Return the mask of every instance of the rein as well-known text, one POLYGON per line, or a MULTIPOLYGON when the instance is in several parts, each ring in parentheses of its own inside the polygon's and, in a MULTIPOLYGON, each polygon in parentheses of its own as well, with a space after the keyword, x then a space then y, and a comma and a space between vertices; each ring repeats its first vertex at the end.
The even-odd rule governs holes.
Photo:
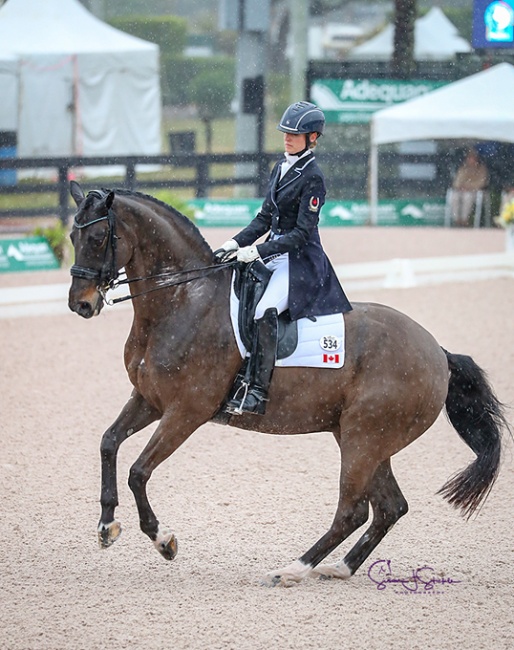
POLYGON ((161 278, 170 278, 170 282, 163 282, 160 285, 133 295, 131 294, 118 298, 107 300, 103 292, 101 292, 107 305, 114 305, 158 290, 183 284, 208 276, 215 272, 234 265, 238 262, 235 260, 195 269, 172 272, 172 271, 145 277, 139 277, 130 279, 126 278, 117 281, 113 281, 108 287, 108 289, 114 289, 121 285, 136 282, 161 278), (179 276, 193 273, 199 273, 194 277, 176 280, 172 280, 175 276, 179 276))
MULTIPOLYGON (((202 278, 222 269, 233 266, 237 263, 235 259, 200 268, 178 271, 169 271, 145 277, 138 277, 130 279, 126 278, 118 280, 119 274, 116 262, 116 224, 114 211, 109 207, 107 214, 82 224, 78 224, 75 217, 73 226, 78 229, 83 229, 101 221, 108 221, 108 240, 105 250, 101 270, 84 267, 74 264, 70 269, 71 276, 91 281, 97 280, 97 288, 106 304, 113 305, 159 290, 182 284, 202 278), (106 294, 107 290, 112 290, 122 285, 148 280, 159 280, 163 280, 159 285, 133 295, 129 294, 125 296, 113 299, 107 299, 106 294), (194 273, 198 275, 184 279, 173 279, 178 277, 194 273), (111 253, 110 265, 107 260, 109 249, 111 253)), ((105 198, 105 192, 93 189, 90 193, 101 199, 105 198)))

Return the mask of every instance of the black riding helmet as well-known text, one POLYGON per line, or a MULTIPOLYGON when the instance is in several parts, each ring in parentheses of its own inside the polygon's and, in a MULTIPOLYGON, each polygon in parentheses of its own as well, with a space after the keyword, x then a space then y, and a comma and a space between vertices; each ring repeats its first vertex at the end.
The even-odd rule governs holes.
POLYGON ((325 117, 322 111, 315 105, 309 102, 301 101, 292 104, 287 108, 283 115, 277 128, 280 132, 298 134, 307 134, 315 132, 322 136, 324 131, 325 121, 325 117))

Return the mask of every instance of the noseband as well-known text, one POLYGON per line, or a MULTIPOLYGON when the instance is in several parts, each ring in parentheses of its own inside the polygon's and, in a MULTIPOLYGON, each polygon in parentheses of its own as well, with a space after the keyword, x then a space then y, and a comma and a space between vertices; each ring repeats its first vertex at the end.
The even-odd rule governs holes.
MULTIPOLYGON (((70 274, 75 277, 91 281, 96 279, 98 288, 106 289, 112 287, 119 274, 116 262, 116 226, 115 215, 111 207, 106 214, 98 218, 80 225, 74 218, 74 227, 81 230, 101 221, 107 221, 108 225, 108 240, 105 248, 103 262, 100 270, 84 267, 74 264, 70 269, 70 274), (109 261, 109 250, 111 253, 109 261)), ((107 196, 107 192, 98 190, 93 190, 87 194, 103 199, 107 196)))

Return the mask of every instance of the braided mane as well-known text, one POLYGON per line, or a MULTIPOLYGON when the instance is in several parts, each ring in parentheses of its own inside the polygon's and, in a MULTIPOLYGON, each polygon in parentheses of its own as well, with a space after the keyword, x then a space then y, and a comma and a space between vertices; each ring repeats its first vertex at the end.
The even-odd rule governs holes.
POLYGON ((190 233, 202 242, 212 251, 212 249, 196 225, 186 216, 178 210, 159 199, 153 196, 134 190, 123 188, 116 188, 111 191, 114 191, 116 195, 122 196, 126 196, 151 202, 165 209, 165 216, 174 222, 178 220, 190 233))

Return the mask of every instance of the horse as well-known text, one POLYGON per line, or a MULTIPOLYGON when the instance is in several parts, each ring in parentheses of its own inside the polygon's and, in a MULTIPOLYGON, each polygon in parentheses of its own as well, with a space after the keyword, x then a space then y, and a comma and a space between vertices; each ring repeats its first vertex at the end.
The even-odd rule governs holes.
POLYGON ((426 432, 444 408, 452 426, 476 456, 472 463, 447 481, 439 491, 466 518, 474 514, 487 497, 499 473, 503 434, 510 429, 503 406, 484 372, 469 356, 447 352, 423 326, 391 307, 372 303, 353 303, 353 310, 345 315, 345 360, 342 368, 276 367, 265 415, 227 415, 221 410, 242 363, 229 314, 229 300, 234 263, 220 263, 195 224, 180 212, 153 197, 126 189, 94 190, 86 195, 74 180, 69 188, 77 207, 71 234, 75 254, 68 307, 86 320, 99 314, 107 300, 106 290, 127 282, 133 306, 133 322, 124 350, 125 366, 133 388, 131 397, 101 439, 101 515, 97 532, 101 548, 110 547, 121 534, 121 524, 115 518, 117 495, 117 453, 122 442, 155 421, 160 423, 130 470, 128 483, 136 502, 141 528, 165 559, 174 560, 178 549, 176 535, 158 521, 145 491, 154 470, 203 424, 212 421, 247 430, 278 435, 332 432, 340 451, 339 499, 331 527, 309 550, 286 566, 265 574, 263 581, 271 586, 296 584, 310 575, 325 578, 350 578, 365 561, 396 522, 408 512, 408 505, 392 471, 391 457, 426 432), (345 539, 367 522, 372 509, 371 523, 347 554, 334 564, 322 563, 345 539), (118 277, 122 267, 127 277, 118 277))

